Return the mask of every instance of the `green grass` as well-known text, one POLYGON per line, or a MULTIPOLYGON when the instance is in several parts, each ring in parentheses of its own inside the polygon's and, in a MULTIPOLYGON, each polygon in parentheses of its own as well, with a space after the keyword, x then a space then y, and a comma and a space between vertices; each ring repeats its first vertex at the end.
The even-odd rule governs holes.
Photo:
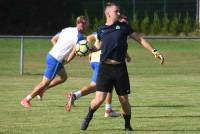
MULTIPOLYGON (((76 89, 90 82, 91 70, 88 63, 87 58, 77 58, 70 64, 65 66, 69 76, 69 78, 66 83, 53 88, 46 93, 42 102, 35 99, 32 102, 33 107, 30 109, 26 109, 20 106, 19 102, 26 94, 30 92, 32 87, 36 85, 41 79, 41 75, 45 67, 45 57, 46 53, 51 47, 50 41, 44 40, 29 40, 25 41, 25 75, 20 77, 18 72, 19 58, 19 41, 15 40, 4 40, 0 39, 0 95, 0 134, 77 134, 81 133, 88 134, 105 134, 109 133, 114 134, 119 134, 123 133, 123 118, 104 118, 104 105, 97 111, 87 131, 80 131, 80 125, 88 109, 89 102, 94 98, 94 94, 86 96, 77 101, 76 105, 69 114, 64 111, 65 99, 65 93, 76 89)), ((132 58, 132 62, 128 64, 132 92, 129 97, 132 108, 132 118, 131 122, 135 130, 133 134, 199 134, 200 132, 200 77, 200 42, 197 40, 151 40, 152 44, 166 56, 166 65, 160 65, 158 60, 154 59, 150 53, 134 42, 129 41, 129 53, 132 58)), ((119 112, 121 109, 115 92, 113 98, 113 108, 119 112)))

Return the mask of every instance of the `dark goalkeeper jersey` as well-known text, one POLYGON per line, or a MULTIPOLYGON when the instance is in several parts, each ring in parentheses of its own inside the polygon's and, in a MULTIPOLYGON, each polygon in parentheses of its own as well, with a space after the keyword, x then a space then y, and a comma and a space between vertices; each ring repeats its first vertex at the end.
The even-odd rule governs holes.
POLYGON ((125 59, 127 51, 128 46, 127 42, 127 38, 130 34, 134 32, 130 25, 129 25, 125 23, 117 22, 109 26, 104 24, 98 27, 97 32, 97 36, 98 38, 101 42, 102 43, 101 48, 101 56, 100 61, 103 62, 107 59, 112 59, 121 62, 125 61, 125 59))

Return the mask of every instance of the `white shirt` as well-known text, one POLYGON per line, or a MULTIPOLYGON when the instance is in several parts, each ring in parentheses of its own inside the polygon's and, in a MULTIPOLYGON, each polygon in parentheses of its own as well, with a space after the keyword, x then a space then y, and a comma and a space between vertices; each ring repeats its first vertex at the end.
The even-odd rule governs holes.
POLYGON ((84 38, 82 34, 78 31, 76 27, 69 27, 64 29, 60 32, 58 40, 51 50, 50 49, 49 54, 59 61, 61 64, 64 58, 68 58, 69 54, 71 53, 74 46, 78 41, 84 38))
POLYGON ((91 58, 90 62, 100 62, 100 60, 101 50, 94 52, 91 53, 91 58))

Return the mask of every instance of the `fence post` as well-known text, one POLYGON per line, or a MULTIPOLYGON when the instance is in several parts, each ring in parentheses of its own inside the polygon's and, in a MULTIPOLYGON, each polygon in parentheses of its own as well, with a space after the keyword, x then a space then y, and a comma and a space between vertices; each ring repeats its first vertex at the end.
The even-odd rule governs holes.
POLYGON ((24 36, 21 36, 20 41, 20 75, 22 76, 23 75, 24 67, 24 36))
POLYGON ((199 0, 197 0, 196 3, 196 18, 198 22, 199 25, 200 22, 200 4, 199 0))

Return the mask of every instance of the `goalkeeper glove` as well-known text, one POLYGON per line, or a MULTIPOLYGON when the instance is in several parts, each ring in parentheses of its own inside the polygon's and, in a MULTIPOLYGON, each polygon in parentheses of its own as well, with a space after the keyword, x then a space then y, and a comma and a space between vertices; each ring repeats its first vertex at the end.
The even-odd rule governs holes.
POLYGON ((152 52, 152 54, 156 57, 154 58, 158 58, 160 60, 160 64, 163 64, 164 62, 164 58, 155 48, 152 52))

